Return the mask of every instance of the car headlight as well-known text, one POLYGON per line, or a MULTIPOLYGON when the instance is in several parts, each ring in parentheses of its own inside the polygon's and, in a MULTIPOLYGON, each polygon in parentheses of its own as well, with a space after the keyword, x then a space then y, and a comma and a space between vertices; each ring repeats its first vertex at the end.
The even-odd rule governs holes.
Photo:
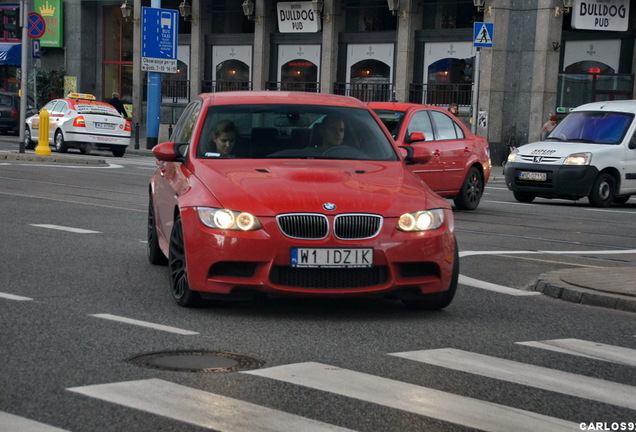
POLYGON ((444 224, 444 211, 441 209, 434 209, 432 210, 420 211, 412 213, 406 213, 401 216, 398 221, 398 229, 405 231, 424 231, 437 229, 444 224))
POLYGON ((518 154, 517 152, 510 152, 507 158, 507 163, 515 162, 518 154))
POLYGON ((199 218, 203 224, 211 228, 247 231, 260 229, 262 226, 256 217, 249 213, 225 209, 204 207, 198 207, 197 210, 199 218))
POLYGON ((577 153, 569 155, 564 161, 564 165, 574 165, 581 166, 590 165, 592 160, 592 152, 585 152, 583 153, 577 153))

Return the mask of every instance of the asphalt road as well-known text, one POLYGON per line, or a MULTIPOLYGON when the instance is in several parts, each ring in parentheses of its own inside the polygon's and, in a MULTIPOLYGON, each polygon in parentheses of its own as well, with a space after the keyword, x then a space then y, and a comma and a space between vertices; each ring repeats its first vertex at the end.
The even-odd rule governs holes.
MULTIPOLYGON (((153 158, 131 155, 116 159, 103 152, 89 157, 107 159, 109 166, 66 166, 62 164, 0 162, 0 429, 4 431, 111 431, 317 431, 321 430, 390 431, 509 431, 612 430, 613 425, 636 428, 636 316, 632 313, 568 303, 525 290, 543 273, 564 268, 635 266, 636 258, 636 198, 610 209, 593 209, 583 202, 537 200, 534 204, 517 204, 502 182, 491 182, 477 211, 455 213, 461 260, 461 284, 454 302, 442 312, 409 312, 399 302, 372 300, 321 301, 281 299, 193 309, 178 308, 169 295, 167 268, 149 265, 145 254, 147 183, 154 166, 153 158), (144 368, 130 361, 135 356, 164 351, 209 351, 247 355, 264 363, 251 371, 189 372, 144 368)), ((4 139, 0 151, 17 148, 4 139)))

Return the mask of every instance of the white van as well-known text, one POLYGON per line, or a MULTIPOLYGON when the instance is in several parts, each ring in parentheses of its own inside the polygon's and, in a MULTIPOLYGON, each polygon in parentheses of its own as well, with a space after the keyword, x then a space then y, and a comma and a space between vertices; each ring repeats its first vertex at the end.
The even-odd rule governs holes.
POLYGON ((636 100, 624 100, 589 103, 576 108, 563 119, 544 141, 523 145, 510 154, 504 169, 506 184, 509 190, 513 191, 516 200, 522 202, 532 202, 536 197, 569 199, 577 200, 586 196, 592 206, 607 207, 613 203, 622 204, 628 201, 631 195, 636 194, 636 100))

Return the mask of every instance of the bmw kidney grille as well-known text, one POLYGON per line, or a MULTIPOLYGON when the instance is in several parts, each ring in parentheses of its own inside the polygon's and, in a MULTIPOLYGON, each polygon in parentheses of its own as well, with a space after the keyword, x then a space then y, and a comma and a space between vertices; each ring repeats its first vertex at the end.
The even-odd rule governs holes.
MULTIPOLYGON (((298 239, 315 240, 323 239, 327 237, 330 231, 328 218, 324 215, 320 214, 311 214, 300 213, 296 214, 286 214, 277 216, 276 220, 280 229, 283 234, 289 237, 298 239)), ((340 239, 349 240, 358 240, 371 238, 375 236, 379 233, 382 226, 383 219, 380 215, 361 214, 340 214, 335 216, 333 230, 336 237, 340 239)))

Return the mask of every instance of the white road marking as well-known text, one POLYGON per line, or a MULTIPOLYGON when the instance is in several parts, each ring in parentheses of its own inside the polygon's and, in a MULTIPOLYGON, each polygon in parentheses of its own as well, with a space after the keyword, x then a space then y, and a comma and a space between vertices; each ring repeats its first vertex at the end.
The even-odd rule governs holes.
POLYGON ((515 296, 524 296, 541 295, 541 292, 535 291, 527 291, 487 282, 468 277, 467 276, 459 275, 459 284, 465 285, 496 292, 510 295, 515 296))
MULTIPOLYGON (((460 258, 472 256, 493 255, 534 255, 538 254, 555 255, 605 255, 632 254, 636 253, 636 249, 624 249, 626 250, 578 251, 533 251, 529 250, 487 251, 463 251, 459 252, 460 258)), ((459 279, 459 284, 470 286, 475 288, 482 289, 515 296, 521 296, 542 295, 537 291, 526 291, 515 288, 508 287, 468 277, 460 274, 459 279)), ((589 267, 596 267, 594 266, 586 266, 589 267)))
POLYGON ((636 409, 636 387, 547 368, 455 349, 449 348, 396 353, 390 355, 460 371, 559 393, 596 401, 630 409, 636 409))
POLYGON ((636 350, 594 342, 576 339, 556 339, 552 340, 520 342, 515 342, 518 344, 567 354, 631 366, 636 366, 636 350))
POLYGON ((50 224, 28 224, 31 226, 37 227, 57 230, 75 233, 84 234, 100 234, 103 233, 99 231, 89 230, 78 228, 69 227, 50 224))
POLYGON ((9 299, 7 300, 24 301, 30 301, 34 300, 32 298, 15 295, 7 293, 0 293, 0 298, 9 299))
POLYGON ((67 432, 66 430, 58 428, 21 417, 4 412, 0 412, 0 430, 3 432, 67 432))
POLYGON ((109 314, 92 314, 91 316, 98 318, 119 322, 153 329, 177 334, 186 335, 195 335, 200 333, 191 331, 149 322, 138 320, 128 318, 109 314))
POLYGON ((578 424, 539 414, 428 388, 318 363, 308 362, 244 372, 240 373, 260 376, 308 387, 389 407, 489 432, 503 432, 570 431, 578 430, 578 424))
POLYGON ((352 432, 351 430, 269 408, 192 388, 158 379, 143 380, 69 388, 67 390, 132 408, 202 427, 224 432, 268 432, 325 431, 352 432))

